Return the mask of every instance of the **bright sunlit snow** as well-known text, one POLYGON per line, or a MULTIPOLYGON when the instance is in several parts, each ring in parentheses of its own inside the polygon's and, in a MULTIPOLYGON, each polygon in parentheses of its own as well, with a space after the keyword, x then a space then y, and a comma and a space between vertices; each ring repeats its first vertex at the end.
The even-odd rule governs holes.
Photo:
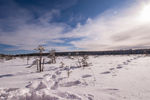
MULTIPOLYGON (((74 57, 74 59, 70 59, 67 57, 57 57, 57 64, 44 64, 44 72, 36 72, 36 66, 28 68, 31 64, 35 58, 34 57, 30 58, 29 64, 27 66, 27 62, 26 58, 17 58, 12 60, 4 61, 0 61, 0 100, 149 100, 150 96, 150 90, 149 86, 150 82, 150 56, 140 55, 119 55, 115 56, 89 56, 88 62, 91 63, 89 67, 82 68, 78 68, 76 64, 77 60, 77 57, 74 57), (62 68, 60 62, 64 62, 65 66, 70 66, 71 72, 68 79, 67 74, 66 67, 62 68)), ((48 58, 45 57, 47 62, 48 58)))

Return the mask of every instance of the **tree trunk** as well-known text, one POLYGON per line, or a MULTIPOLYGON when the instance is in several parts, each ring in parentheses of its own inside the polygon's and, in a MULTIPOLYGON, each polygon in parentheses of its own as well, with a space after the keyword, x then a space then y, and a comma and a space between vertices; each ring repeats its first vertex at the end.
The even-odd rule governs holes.
POLYGON ((41 64, 42 56, 40 56, 39 65, 40 71, 41 73, 42 69, 41 66, 42 68, 41 64))
POLYGON ((37 58, 37 72, 39 69, 39 60, 37 58))
POLYGON ((44 66, 45 58, 44 60, 43 58, 42 67, 42 72, 44 68, 44 66))

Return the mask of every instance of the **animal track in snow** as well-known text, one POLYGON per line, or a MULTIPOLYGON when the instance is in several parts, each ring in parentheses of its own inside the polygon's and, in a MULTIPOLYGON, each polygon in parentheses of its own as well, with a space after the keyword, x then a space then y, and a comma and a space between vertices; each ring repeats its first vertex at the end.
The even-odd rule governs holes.
POLYGON ((63 87, 68 87, 75 86, 80 84, 82 83, 78 80, 69 82, 67 82, 59 85, 63 87))
POLYGON ((105 72, 100 73, 102 74, 108 74, 112 72, 109 71, 105 71, 105 72))
POLYGON ((85 78, 92 77, 92 75, 86 74, 87 75, 83 75, 82 78, 85 78))

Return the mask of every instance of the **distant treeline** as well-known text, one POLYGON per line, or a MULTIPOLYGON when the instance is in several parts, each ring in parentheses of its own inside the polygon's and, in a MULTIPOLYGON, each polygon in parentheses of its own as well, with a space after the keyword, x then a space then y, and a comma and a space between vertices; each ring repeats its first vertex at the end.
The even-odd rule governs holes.
MULTIPOLYGON (((135 54, 150 54, 150 49, 138 49, 134 50, 130 49, 131 50, 119 50, 105 51, 79 51, 65 52, 56 52, 55 55, 58 56, 65 56, 72 55, 70 56, 83 55, 120 55, 135 54)), ((12 55, 17 57, 18 56, 39 56, 39 53, 31 53, 29 54, 20 54, 14 55, 12 55)), ((44 53, 41 55, 45 56, 49 55, 49 53, 44 53)))
POLYGON ((9 56, 10 55, 0 54, 0 58, 1 57, 9 56))

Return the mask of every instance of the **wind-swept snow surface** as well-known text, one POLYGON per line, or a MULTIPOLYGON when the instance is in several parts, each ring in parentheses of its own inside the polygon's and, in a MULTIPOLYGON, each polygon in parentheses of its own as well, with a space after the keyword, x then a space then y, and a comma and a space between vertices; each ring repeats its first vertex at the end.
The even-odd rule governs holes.
MULTIPOLYGON (((140 55, 118 55, 116 56, 89 56, 88 62, 92 64, 88 67, 81 68, 77 66, 77 57, 72 57, 75 59, 71 59, 67 57, 57 57, 57 64, 44 64, 44 72, 36 72, 36 66, 28 68, 34 60, 34 57, 30 58, 28 65, 26 58, 22 59, 23 58, 18 58, 6 61, 0 61, 0 100, 149 100, 150 96, 150 87, 149 89, 150 81, 150 56, 140 55), (65 66, 70 66, 70 77, 67 76, 67 71, 68 67, 65 66), (64 64, 63 68, 60 63, 63 62, 64 64)), ((50 60, 45 57, 46 61, 50 60)))

